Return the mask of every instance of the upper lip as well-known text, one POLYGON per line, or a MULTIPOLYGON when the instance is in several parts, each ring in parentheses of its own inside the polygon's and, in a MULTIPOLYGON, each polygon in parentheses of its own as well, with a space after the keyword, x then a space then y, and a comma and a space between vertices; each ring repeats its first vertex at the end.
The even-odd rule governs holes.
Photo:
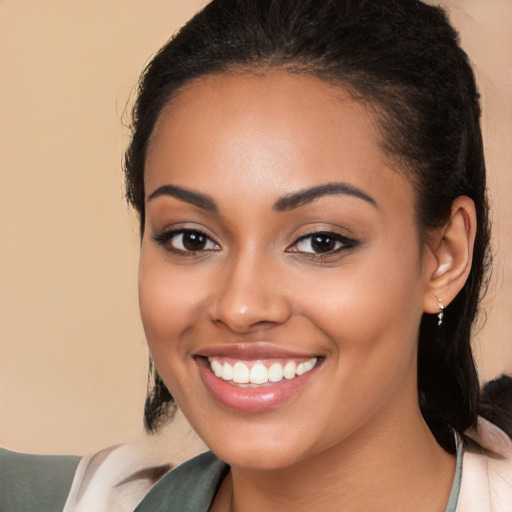
POLYGON ((316 354, 296 352, 268 342, 249 342, 242 343, 219 345, 210 346, 199 349, 194 355, 204 357, 228 357, 238 359, 245 359, 249 360, 258 359, 281 358, 309 358, 316 357, 316 354))

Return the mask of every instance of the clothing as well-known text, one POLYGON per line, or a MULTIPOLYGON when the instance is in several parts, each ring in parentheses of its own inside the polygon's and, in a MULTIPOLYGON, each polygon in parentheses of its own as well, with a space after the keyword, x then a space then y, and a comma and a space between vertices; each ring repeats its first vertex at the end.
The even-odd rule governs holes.
MULTIPOLYGON (((149 492, 134 512, 162 512, 169 511, 192 512, 208 512, 219 487, 229 470, 229 466, 218 459, 210 451, 180 466, 176 471, 172 471, 159 481, 149 492)), ((445 512, 456 512, 457 500, 461 481, 463 449, 461 444, 458 451, 456 471, 449 500, 445 512)))
POLYGON ((475 444, 468 448, 464 457, 463 466, 463 475, 456 512, 512 512, 512 440, 495 425, 480 417, 478 429, 466 432, 467 436, 474 440, 475 444))
POLYGON ((167 512, 171 511, 182 512, 208 512, 218 488, 229 471, 229 466, 223 462, 210 452, 205 452, 165 475, 148 493, 134 512, 167 512))
POLYGON ((7 450, 0 449, 0 512, 57 512, 62 510, 68 495, 76 469, 80 461, 80 457, 67 456, 29 455, 11 452, 7 450))
MULTIPOLYGON (((48 458, 41 456, 22 455, 0 449, 0 463, 7 464, 14 462, 15 468, 11 465, 8 471, 10 478, 0 484, 1 497, 0 501, 1 511, 18 512, 55 512, 63 508, 72 473, 78 462, 77 458, 69 457, 56 457, 48 458), (34 471, 33 461, 37 456, 36 471, 34 471), (53 486, 48 489, 46 485, 50 482, 53 486), (37 482, 36 488, 31 484, 37 482), (23 479, 17 480, 22 475, 23 479)), ((206 452, 188 461, 166 475, 153 486, 133 512, 208 512, 218 488, 229 471, 229 466, 223 462, 210 452, 206 452)), ((460 483, 462 464, 462 448, 459 453, 456 473, 449 502, 445 512, 455 512, 460 483)))
MULTIPOLYGON (((116 471, 109 471, 109 477, 102 471, 118 447, 104 451, 80 462, 64 512, 165 512, 207 512, 218 488, 229 470, 227 465, 210 452, 206 452, 179 465, 164 476, 154 486, 136 475, 144 475, 144 467, 155 468, 154 460, 148 463, 147 457, 141 462, 141 452, 132 451, 138 455, 127 462, 128 466, 138 459, 138 469, 131 477, 115 478, 116 471), (80 498, 88 493, 100 499, 95 505, 86 504, 80 498)), ((512 442, 509 437, 494 425, 480 418, 478 430, 465 433, 475 441, 465 451, 458 445, 457 468, 448 505, 444 512, 512 512, 512 442)), ((55 512, 61 510, 78 462, 78 458, 22 455, 0 450, 0 512, 55 512)), ((127 460, 127 451, 123 457, 115 461, 123 469, 127 460)), ((118 468, 117 475, 123 471, 118 468)))

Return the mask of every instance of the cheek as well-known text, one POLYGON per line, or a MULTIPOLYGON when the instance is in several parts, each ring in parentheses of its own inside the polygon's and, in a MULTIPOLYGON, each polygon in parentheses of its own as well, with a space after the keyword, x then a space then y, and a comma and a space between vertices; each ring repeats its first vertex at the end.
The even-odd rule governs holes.
POLYGON ((194 316, 194 312, 201 301, 201 289, 198 285, 198 279, 193 277, 192 272, 173 272, 171 267, 154 249, 142 247, 139 268, 139 278, 138 282, 141 317, 149 346, 154 356, 163 346, 168 350, 176 350, 180 348, 176 341, 187 328, 189 319, 194 316))
MULTIPOLYGON (((332 384, 325 396, 324 408, 318 403, 318 408, 328 412, 326 422, 332 436, 344 435, 361 425, 372 415, 383 409, 393 400, 404 393, 413 395, 417 392, 415 384, 418 328, 422 312, 421 288, 418 267, 398 270, 399 263, 388 263, 381 266, 373 265, 363 268, 344 269, 337 278, 323 279, 324 287, 310 286, 307 303, 301 302, 302 313, 330 340, 331 356, 324 362, 332 372, 332 384)), ((296 296, 304 297, 304 291, 296 290, 296 296)))
POLYGON ((367 368, 371 364, 375 363, 375 371, 381 373, 386 371, 386 363, 393 365, 394 361, 401 360, 408 364, 411 354, 415 351, 419 324, 422 314, 422 274, 418 253, 411 248, 411 254, 403 253, 404 259, 410 263, 405 266, 395 252, 392 257, 386 258, 386 253, 381 251, 378 258, 359 261, 338 270, 318 280, 304 283, 302 289, 296 289, 294 295, 299 298, 299 307, 303 315, 308 316, 310 320, 332 340, 332 345, 345 369, 347 365, 367 368))
POLYGON ((182 382, 187 382, 194 369, 193 360, 190 356, 190 347, 187 342, 188 334, 193 326, 193 319, 197 317, 198 304, 201 303, 201 292, 190 273, 172 271, 172 267, 159 257, 152 257, 151 251, 146 251, 142 249, 139 270, 139 301, 142 321, 149 349, 159 373, 175 399, 179 403, 187 403, 184 397, 187 386, 183 386, 182 382))

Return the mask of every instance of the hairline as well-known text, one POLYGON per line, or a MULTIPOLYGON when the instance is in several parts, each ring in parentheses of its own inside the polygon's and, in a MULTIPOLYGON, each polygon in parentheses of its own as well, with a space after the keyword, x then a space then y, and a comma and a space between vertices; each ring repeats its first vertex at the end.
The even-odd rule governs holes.
MULTIPOLYGON (((420 247, 424 247, 429 238, 429 234, 434 227, 425 225, 421 220, 419 208, 421 199, 419 191, 419 180, 416 176, 413 164, 400 154, 389 139, 389 135, 385 128, 386 121, 394 117, 390 108, 386 108, 382 101, 357 87, 350 78, 356 73, 348 73, 342 76, 336 76, 335 72, 322 70, 322 63, 312 64, 288 61, 284 58, 270 58, 262 61, 252 61, 226 64, 219 68, 194 75, 176 87, 167 92, 161 91, 164 97, 163 104, 156 116, 152 129, 148 138, 145 152, 142 179, 144 191, 145 189, 144 180, 146 173, 147 157, 161 121, 172 108, 174 103, 184 93, 195 84, 211 79, 221 78, 225 76, 235 77, 248 75, 263 78, 272 72, 286 73, 297 76, 312 77, 326 84, 345 92, 349 98, 363 106, 367 111, 374 127, 378 146, 386 159, 385 163, 389 169, 402 175, 411 185, 415 196, 414 201, 415 222, 417 227, 420 247)), ((146 196, 144 192, 141 207, 145 210, 146 196)), ((140 233, 144 234, 144 227, 141 222, 140 233)), ((373 76, 373 83, 378 80, 373 76)), ((365 73, 360 73, 361 78, 365 73)))

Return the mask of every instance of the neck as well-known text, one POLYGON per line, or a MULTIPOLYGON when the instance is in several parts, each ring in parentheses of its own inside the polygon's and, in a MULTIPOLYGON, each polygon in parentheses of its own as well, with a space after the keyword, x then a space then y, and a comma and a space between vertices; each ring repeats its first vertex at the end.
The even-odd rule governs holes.
POLYGON ((270 471, 233 467, 220 492, 216 501, 220 506, 211 511, 252 512, 263 510, 274 510, 299 512, 317 510, 326 512, 344 510, 355 512, 367 511, 412 510, 419 512, 443 511, 448 499, 455 469, 455 458, 440 447, 424 422, 419 409, 411 417, 399 422, 380 419, 374 423, 378 428, 369 425, 334 447, 302 460, 289 467, 270 471))

